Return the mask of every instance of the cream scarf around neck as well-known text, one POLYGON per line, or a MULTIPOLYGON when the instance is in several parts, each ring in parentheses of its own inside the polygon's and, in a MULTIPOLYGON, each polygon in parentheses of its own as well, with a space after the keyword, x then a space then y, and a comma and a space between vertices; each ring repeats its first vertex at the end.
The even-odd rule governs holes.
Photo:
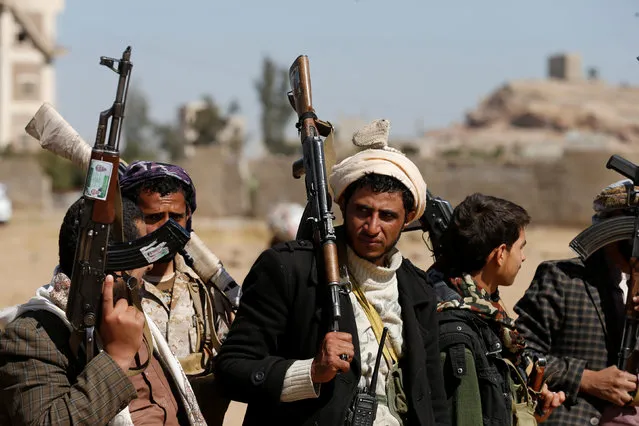
MULTIPOLYGON (((387 337, 398 356, 402 357, 403 336, 402 338, 403 326, 401 318, 401 307, 398 301, 398 285, 396 273, 403 260, 399 251, 395 248, 388 256, 388 266, 384 267, 378 266, 358 256, 351 248, 347 246, 347 261, 352 284, 360 287, 369 303, 374 307, 384 324, 389 330, 387 337)), ((359 388, 370 387, 376 357, 379 346, 377 338, 374 333, 369 320, 352 291, 349 295, 355 317, 361 362, 361 376, 358 384, 359 388)), ((378 404, 375 425, 394 426, 400 425, 396 418, 392 415, 387 405, 378 404)), ((390 371, 389 366, 383 358, 380 363, 377 385, 375 391, 377 395, 385 396, 387 378, 390 371)))
MULTIPOLYGON (((404 259, 396 247, 387 256, 389 261, 387 267, 379 266, 358 256, 351 248, 347 245, 347 259, 349 271, 352 277, 353 285, 359 285, 369 302, 379 314, 385 326, 389 328, 388 336, 397 354, 402 354, 402 333, 401 308, 398 301, 398 285, 396 273, 404 259)), ((350 296, 355 302, 354 306, 361 310, 353 295, 350 296)))

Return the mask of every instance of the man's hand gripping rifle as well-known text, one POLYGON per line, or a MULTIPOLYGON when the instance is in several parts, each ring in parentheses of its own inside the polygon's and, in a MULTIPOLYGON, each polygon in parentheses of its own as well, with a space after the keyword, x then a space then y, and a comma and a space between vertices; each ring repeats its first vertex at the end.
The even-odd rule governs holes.
POLYGON ((288 95, 290 101, 299 118, 296 126, 300 134, 303 151, 303 158, 294 163, 292 172, 294 178, 298 179, 305 174, 305 184, 307 196, 307 203, 306 210, 303 216, 306 220, 301 223, 298 235, 308 234, 308 225, 312 226, 312 234, 315 242, 321 249, 321 262, 324 266, 324 272, 330 291, 332 314, 331 331, 339 331, 339 321, 341 317, 340 294, 340 279, 337 244, 335 231, 333 225, 334 216, 331 210, 331 199, 328 189, 324 142, 320 136, 328 136, 332 128, 330 124, 317 119, 312 103, 312 98, 309 61, 307 56, 301 55, 294 62, 288 71, 292 90, 288 95))
MULTIPOLYGON (((628 240, 632 241, 631 257, 629 261, 631 272, 628 285, 629 289, 625 306, 625 321, 621 346, 618 357, 617 367, 634 375, 639 374, 639 357, 636 350, 637 340, 637 333, 639 329, 639 313, 634 308, 633 297, 639 295, 639 210, 630 206, 629 199, 627 208, 632 210, 635 214, 604 219, 584 230, 571 241, 570 246, 584 261, 597 251, 609 244, 620 241, 628 240)), ((639 166, 617 155, 612 155, 606 164, 606 168, 611 169, 630 179, 635 187, 639 184, 639 166)), ((636 404, 639 393, 635 391, 633 404, 636 404)), ((633 190, 628 196, 637 196, 633 190)))
MULTIPOLYGON (((120 60, 101 56, 100 64, 108 67, 120 75, 115 100, 111 108, 100 113, 95 145, 92 150, 82 198, 82 206, 79 221, 79 236, 76 248, 66 314, 74 329, 71 340, 72 349, 79 355, 79 348, 83 347, 86 363, 90 361, 101 347, 96 331, 101 315, 102 288, 106 273, 139 268, 171 256, 188 242, 189 234, 175 222, 170 221, 155 232, 132 242, 123 241, 121 205, 118 181, 119 153, 119 141, 132 65, 130 60, 131 48, 127 47, 120 60), (111 232, 114 232, 115 245, 107 246, 111 232)), ((139 292, 135 280, 130 279, 126 282, 128 301, 141 310, 139 292)), ((146 345, 151 346, 150 332, 145 324, 146 345)), ((152 353, 152 347, 148 347, 148 353, 152 353)))

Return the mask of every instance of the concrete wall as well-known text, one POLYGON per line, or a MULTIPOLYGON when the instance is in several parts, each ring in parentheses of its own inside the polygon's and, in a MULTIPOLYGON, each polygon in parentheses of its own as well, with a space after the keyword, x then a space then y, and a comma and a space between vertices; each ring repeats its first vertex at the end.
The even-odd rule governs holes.
POLYGON ((581 56, 577 54, 559 54, 548 57, 548 78, 555 78, 563 80, 568 80, 575 81, 583 79, 581 56))
MULTIPOLYGON (((581 150, 567 150, 561 159, 550 162, 523 162, 515 164, 467 163, 460 164, 451 162, 446 164, 415 160, 424 175, 431 192, 448 200, 454 205, 462 201, 464 197, 474 192, 480 192, 508 199, 525 207, 531 215, 535 223, 546 224, 581 226, 589 224, 592 216, 592 200, 603 187, 624 177, 604 167, 613 152, 581 150)), ((639 151, 623 156, 639 164, 639 151)))
POLYGON ((242 171, 242 165, 238 156, 232 154, 227 148, 219 146, 211 146, 207 147, 198 147, 195 155, 180 162, 179 165, 186 169, 195 183, 197 195, 197 215, 213 217, 236 216, 248 215, 250 209, 247 187, 242 171))
POLYGON ((304 177, 297 179, 292 178, 292 164, 300 157, 277 155, 279 156, 270 156, 254 160, 249 163, 249 168, 254 180, 254 188, 252 191, 252 216, 260 218, 264 218, 272 206, 280 202, 295 202, 305 205, 306 199, 304 177))
MULTIPOLYGON (((532 216, 534 223, 579 226, 589 225, 592 212, 592 199, 605 186, 623 177, 605 168, 612 151, 570 149, 558 160, 536 161, 528 160, 515 163, 499 163, 486 161, 414 159, 424 176, 431 191, 455 205, 474 192, 481 192, 509 199, 525 207, 532 216)), ((305 204, 306 198, 303 178, 298 180, 292 178, 291 165, 298 157, 268 156, 243 163, 234 155, 223 147, 198 148, 197 155, 179 163, 190 172, 196 184, 198 200, 198 217, 250 216, 264 218, 272 206, 279 202, 289 201, 305 204)), ((36 161, 18 157, 0 159, 0 181, 8 184, 10 195, 16 207, 50 208, 52 201, 49 180, 42 173, 36 161)), ((639 150, 623 155, 630 160, 639 164, 639 150)), ((338 208, 334 207, 333 211, 340 220, 338 208)))
MULTIPOLYGON (((501 163, 482 161, 440 161, 418 158, 413 159, 422 172, 431 191, 456 205, 472 192, 480 192, 505 198, 524 206, 530 213, 535 223, 580 226, 589 224, 592 213, 592 199, 606 185, 623 177, 605 168, 606 162, 614 152, 570 149, 557 161, 523 161, 515 163, 501 163)), ((291 165, 298 157, 280 156, 268 156, 250 161, 246 167, 252 179, 242 178, 240 163, 216 147, 198 149, 198 155, 182 164, 191 174, 197 186, 198 196, 198 215, 213 217, 243 215, 264 218, 271 207, 278 202, 290 201, 304 204, 306 200, 303 178, 298 180, 292 178, 291 165)), ((639 151, 623 155, 634 162, 639 163, 639 151)))
POLYGON ((51 181, 42 171, 37 159, 26 157, 12 157, 8 158, 0 158, 0 182, 7 184, 7 191, 13 205, 13 209, 23 209, 30 208, 45 211, 51 208, 53 204, 53 196, 51 190, 51 181))

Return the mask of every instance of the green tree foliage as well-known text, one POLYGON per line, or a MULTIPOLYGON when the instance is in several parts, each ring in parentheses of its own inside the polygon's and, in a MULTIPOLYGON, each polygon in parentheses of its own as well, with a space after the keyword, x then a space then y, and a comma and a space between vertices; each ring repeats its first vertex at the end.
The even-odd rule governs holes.
POLYGON ((241 110, 239 103, 236 99, 232 99, 227 109, 227 115, 230 115, 239 114, 241 110))
POLYGON ((202 99, 204 105, 203 108, 197 111, 195 118, 191 126, 197 135, 194 144, 197 145, 210 145, 218 143, 218 134, 227 125, 227 118, 218 105, 214 101, 210 95, 205 95, 202 99))
POLYGON ((84 185, 86 172, 73 164, 70 161, 56 155, 47 150, 41 150, 37 155, 40 164, 45 174, 51 178, 53 191, 65 191, 81 189, 84 185))
POLYGON ((175 124, 167 123, 162 124, 156 124, 154 127, 154 132, 159 142, 159 147, 167 153, 171 161, 175 161, 184 158, 185 152, 184 145, 184 141, 182 138, 178 128, 175 124))
POLYGON ((152 148, 153 143, 151 140, 154 128, 154 124, 149 116, 149 106, 147 98, 144 92, 136 86, 131 86, 127 98, 125 117, 123 121, 123 136, 125 148, 121 155, 125 161, 130 162, 141 159, 149 160, 155 158, 154 151, 152 148))
POLYGON ((263 60, 261 77, 255 82, 255 86, 261 106, 261 126, 264 143, 268 151, 272 153, 291 154, 299 151, 299 144, 293 144, 287 143, 285 135, 287 126, 294 114, 286 94, 289 90, 288 73, 287 69, 279 66, 270 57, 265 57, 263 60))

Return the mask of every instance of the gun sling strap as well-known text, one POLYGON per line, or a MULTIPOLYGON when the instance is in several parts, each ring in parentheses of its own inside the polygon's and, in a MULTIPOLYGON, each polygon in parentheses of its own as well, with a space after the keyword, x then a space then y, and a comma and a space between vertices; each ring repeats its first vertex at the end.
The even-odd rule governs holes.
MULTIPOLYGON (((387 364, 389 372, 386 380, 385 395, 376 394, 377 401, 387 406, 392 416, 396 418, 400 425, 404 425, 408 422, 407 417, 409 409, 407 396, 404 390, 405 383, 402 371, 399 365, 399 357, 388 337, 384 342, 382 353, 387 364)), ((351 274, 349 277, 348 270, 345 244, 338 234, 337 243, 340 268, 340 278, 343 283, 351 283, 352 291, 367 317, 370 323, 378 344, 380 344, 384 326, 383 322, 378 312, 367 299, 359 284, 351 274)))
POLYGON ((198 342, 197 347, 202 346, 202 349, 210 352, 212 348, 218 353, 221 347, 221 343, 217 335, 215 324, 215 319, 213 309, 213 299, 209 293, 209 289, 197 282, 189 281, 188 287, 196 314, 198 325, 198 342), (206 310, 206 316, 204 313, 206 310))
MULTIPOLYGON (((353 288, 353 292, 357 300, 364 311, 371 325, 373 331, 379 345, 384 326, 379 314, 366 298, 364 294, 356 280, 352 278, 354 282, 353 288)), ((389 339, 384 342, 383 355, 390 369, 394 365, 398 362, 398 357, 389 339)))
MULTIPOLYGON (((352 291, 367 317, 370 323, 379 345, 384 326, 381 318, 379 314, 366 298, 359 284, 352 274, 348 274, 347 258, 346 251, 346 246, 341 237, 341 231, 337 237, 338 254, 340 269, 340 274, 342 281, 351 282, 352 291)), ((397 362, 399 358, 392 345, 390 339, 386 339, 384 343, 383 354, 390 371, 397 362)))

